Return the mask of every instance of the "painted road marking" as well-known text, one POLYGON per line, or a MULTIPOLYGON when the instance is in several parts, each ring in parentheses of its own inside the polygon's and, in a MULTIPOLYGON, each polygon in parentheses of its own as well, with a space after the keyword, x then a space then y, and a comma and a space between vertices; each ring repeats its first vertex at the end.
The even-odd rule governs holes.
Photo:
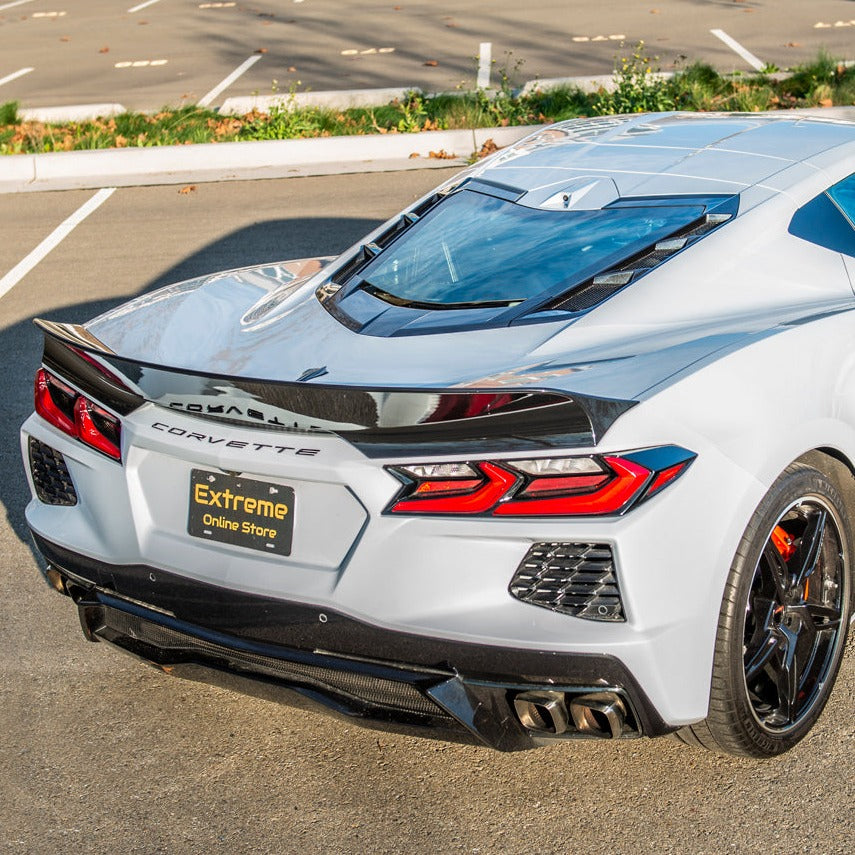
POLYGON ((160 1, 158 0, 145 0, 145 1, 128 9, 127 12, 130 13, 134 13, 142 10, 160 1))
POLYGON ((0 11, 22 5, 26 3, 33 2, 33 0, 13 0, 13 2, 10 2, 0 5, 0 11))
POLYGON ((208 2, 198 4, 198 9, 228 8, 235 7, 237 2, 208 2))
POLYGON ((168 59, 157 59, 155 60, 121 61, 114 63, 114 68, 121 69, 135 67, 133 68, 152 66, 162 66, 168 63, 168 59))
POLYGON ((492 61, 491 57, 492 45, 488 42, 484 42, 479 44, 479 60, 476 87, 480 89, 485 89, 489 87, 490 81, 492 61))
POLYGON ((197 103, 198 106, 209 106, 220 94, 240 77, 262 58, 262 54, 254 54, 247 59, 222 81, 202 98, 197 103))
POLYGON ((49 19, 65 16, 67 13, 64 11, 52 11, 48 12, 36 12, 32 13, 31 17, 34 18, 51 18, 49 19))
POLYGON ((28 273, 58 245, 78 225, 92 213, 115 192, 116 187, 99 189, 91 198, 73 213, 34 249, 0 280, 0 299, 4 296, 28 273))
POLYGON ((18 70, 10 74, 0 78, 0 85, 6 84, 27 74, 33 71, 34 67, 27 67, 18 70))
POLYGON ((816 29, 850 27, 855 25, 855 19, 847 21, 838 20, 834 24, 822 22, 818 22, 812 26, 816 29))
POLYGON ((709 32, 718 38, 740 56, 757 71, 762 71, 766 67, 764 63, 729 35, 720 29, 711 29, 709 32))
POLYGON ((355 49, 354 48, 342 50, 339 55, 346 56, 366 55, 383 54, 387 54, 394 53, 396 49, 393 47, 383 47, 379 48, 355 49))
POLYGON ((581 43, 590 42, 619 41, 626 41, 626 34, 609 34, 611 35, 583 36, 576 36, 572 38, 573 42, 581 43))

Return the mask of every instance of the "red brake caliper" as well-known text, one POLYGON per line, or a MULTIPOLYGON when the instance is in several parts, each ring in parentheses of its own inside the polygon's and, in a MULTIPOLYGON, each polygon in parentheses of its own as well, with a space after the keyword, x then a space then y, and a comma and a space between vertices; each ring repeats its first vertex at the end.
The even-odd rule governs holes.
POLYGON ((772 531, 771 538, 774 545, 781 555, 785 562, 789 562, 796 550, 793 537, 791 536, 779 525, 772 531))

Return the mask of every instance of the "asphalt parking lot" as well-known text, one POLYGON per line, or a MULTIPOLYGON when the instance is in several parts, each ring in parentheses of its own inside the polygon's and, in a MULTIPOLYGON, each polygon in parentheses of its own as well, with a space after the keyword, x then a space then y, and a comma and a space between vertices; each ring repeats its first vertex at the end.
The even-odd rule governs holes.
MULTIPOLYGON (((200 185, 186 192, 176 186, 118 189, 52 248, 0 298, 0 349, 6 364, 0 375, 0 447, 2 520, 0 534, 0 851, 20 853, 492 852, 790 852, 851 853, 855 794, 855 653, 851 640, 837 686, 818 728, 791 753, 771 763, 748 762, 697 752, 673 741, 577 742, 509 756, 484 749, 382 734, 212 687, 180 682, 82 637, 72 605, 42 584, 22 519, 27 493, 17 445, 17 428, 31 410, 32 378, 40 357, 40 338, 30 321, 35 316, 77 322, 157 285, 231 266, 339 251, 450 173, 441 170, 200 185)), ((12 270, 62 222, 95 196, 95 190, 0 196, 0 278, 12 270)))
POLYGON ((133 110, 200 102, 218 107, 226 97, 289 91, 292 85, 301 91, 413 86, 436 92, 476 84, 481 44, 488 44, 494 65, 486 64, 494 84, 503 67, 517 80, 610 73, 622 46, 644 41, 666 71, 683 58, 709 61, 722 71, 746 71, 767 65, 784 68, 815 56, 820 47, 849 60, 855 43, 855 4, 850 0, 654 0, 645 3, 617 0, 604 4, 552 0, 523 4, 509 0, 452 3, 417 0, 348 0, 347 4, 333 0, 126 0, 120 3, 97 0, 0 0, 0 102, 17 99, 24 107, 116 103, 133 110))

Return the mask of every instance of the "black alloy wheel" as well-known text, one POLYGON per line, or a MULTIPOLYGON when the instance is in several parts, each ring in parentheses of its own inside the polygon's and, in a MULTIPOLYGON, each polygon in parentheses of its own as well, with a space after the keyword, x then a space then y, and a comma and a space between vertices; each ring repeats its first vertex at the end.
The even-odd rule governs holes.
POLYGON ((707 720, 679 732, 686 742, 741 756, 771 757, 789 749, 807 734, 821 713, 835 681, 846 640, 851 603, 851 535, 838 491, 823 472, 795 463, 783 473, 760 504, 744 534, 729 575, 720 614, 707 720))
POLYGON ((826 685, 842 631, 844 580, 845 571, 839 531, 832 512, 820 498, 803 497, 783 513, 767 540, 756 567, 748 597, 744 636, 744 667, 746 690, 756 720, 763 729, 771 733, 782 733, 798 725, 814 704, 826 685))

